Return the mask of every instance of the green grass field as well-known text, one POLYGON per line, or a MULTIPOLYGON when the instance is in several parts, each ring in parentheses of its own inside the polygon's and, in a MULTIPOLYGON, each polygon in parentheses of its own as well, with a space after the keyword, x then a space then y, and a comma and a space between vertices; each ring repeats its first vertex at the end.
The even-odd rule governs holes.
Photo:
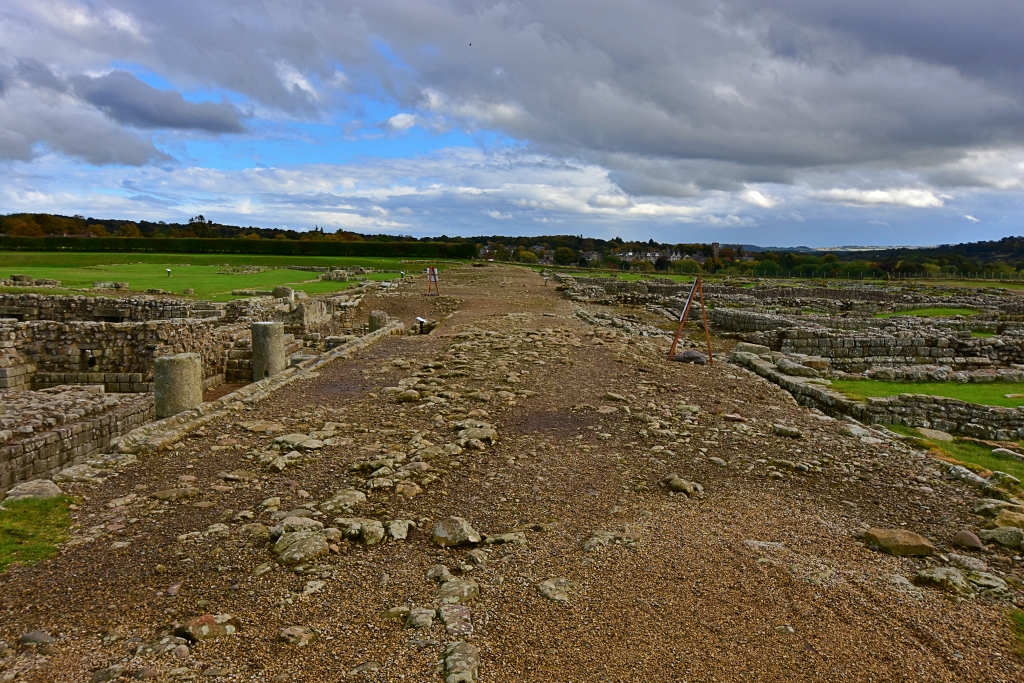
POLYGON ((899 311, 888 313, 880 313, 873 316, 876 318, 889 318, 899 316, 932 317, 969 316, 979 313, 976 310, 967 308, 938 308, 922 308, 899 311))
POLYGON ((887 397, 906 393, 950 397, 973 403, 996 406, 1015 407, 1024 406, 1024 399, 1007 399, 1005 394, 1024 394, 1024 383, 998 382, 960 384, 951 382, 890 382, 870 380, 848 380, 834 379, 831 386, 851 399, 862 400, 868 397, 887 397))
POLYGON ((995 333, 991 332, 979 331, 972 331, 970 335, 974 338, 989 338, 995 336, 995 333))
MULTIPOLYGON (((219 273, 226 266, 258 265, 263 266, 304 265, 317 266, 353 266, 371 267, 377 270, 404 270, 410 273, 417 273, 426 267, 427 263, 402 263, 402 259, 237 255, 127 254, 121 257, 110 254, 31 253, 3 252, 0 256, 5 270, 0 275, 25 274, 35 278, 61 280, 62 288, 58 290, 42 288, 0 288, 7 292, 67 293, 76 288, 91 288, 94 281, 128 281, 133 292, 157 288, 180 294, 187 288, 194 289, 196 298, 220 301, 236 298, 231 292, 238 289, 271 289, 276 286, 284 285, 303 290, 310 295, 344 290, 354 283, 319 281, 315 272, 279 268, 253 274, 219 273)), ((384 280, 398 277, 398 273, 379 272, 368 275, 369 279, 384 280)), ((443 270, 460 262, 429 262, 443 270)))
POLYGON ((65 497, 47 499, 23 499, 5 502, 0 510, 0 573, 15 562, 25 565, 29 565, 52 556, 56 553, 56 545, 67 537, 67 529, 70 522, 69 509, 70 500, 65 497))

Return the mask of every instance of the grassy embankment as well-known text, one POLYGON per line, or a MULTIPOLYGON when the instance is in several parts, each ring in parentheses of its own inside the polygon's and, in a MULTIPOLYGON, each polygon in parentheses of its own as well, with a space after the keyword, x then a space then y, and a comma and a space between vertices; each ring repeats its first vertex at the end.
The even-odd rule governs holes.
MULTIPOLYGON (((83 294, 72 289, 91 288, 94 281, 128 281, 133 292, 157 288, 179 294, 186 288, 194 289, 196 298, 220 301, 238 298, 230 293, 239 289, 269 289, 281 285, 291 286, 312 295, 344 290, 354 283, 319 281, 316 272, 277 268, 258 273, 222 273, 226 266, 354 266, 371 267, 377 270, 404 270, 410 273, 417 273, 426 267, 427 263, 404 263, 397 258, 319 257, 243 255, 130 254, 120 255, 101 253, 38 253, 2 252, 2 260, 6 271, 0 275, 25 274, 38 279, 53 279, 62 281, 62 289, 38 288, 0 288, 7 292, 68 293, 83 294)), ((377 272, 366 276, 370 279, 383 280, 397 278, 399 273, 377 272)), ((431 262, 442 269, 457 265, 457 261, 431 262)))
POLYGON ((57 551, 57 544, 66 539, 70 520, 69 511, 70 499, 66 497, 47 499, 22 499, 5 502, 0 507, 0 574, 13 563, 29 565, 53 556, 57 551))
POLYGON ((931 308, 921 308, 875 314, 874 318, 890 318, 900 316, 929 317, 939 317, 968 316, 975 315, 979 312, 976 309, 952 307, 933 307, 931 308))
POLYGON ((832 380, 832 388, 855 400, 863 400, 869 397, 886 397, 907 393, 949 397, 976 404, 1017 408, 1024 405, 1024 383, 1002 382, 971 383, 937 382, 893 382, 870 380, 837 380, 832 380), (1022 398, 1007 398, 1007 394, 1019 394, 1022 398))
MULTIPOLYGON (((925 437, 917 429, 898 424, 886 425, 892 431, 918 440, 918 444, 929 449, 942 459, 961 464, 976 472, 984 472, 999 471, 1004 472, 1024 481, 1024 463, 1008 456, 992 453, 993 447, 975 441, 956 438, 952 441, 946 441, 925 437)), ((1007 441, 1006 445, 1017 450, 1021 450, 1021 444, 1007 441)))

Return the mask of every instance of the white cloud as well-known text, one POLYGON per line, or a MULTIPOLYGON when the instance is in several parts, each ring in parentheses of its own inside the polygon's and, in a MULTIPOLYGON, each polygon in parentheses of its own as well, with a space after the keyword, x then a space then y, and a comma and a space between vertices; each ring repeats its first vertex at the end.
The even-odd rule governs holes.
POLYGON ((289 90, 296 92, 302 92, 314 99, 318 98, 319 94, 311 82, 294 66, 284 61, 278 61, 275 65, 278 77, 283 85, 289 90))
POLYGON ((399 113, 387 119, 387 125, 396 131, 404 132, 416 125, 419 119, 416 115, 408 113, 399 113))
POLYGON ((778 199, 765 194, 757 190, 747 190, 740 195, 740 199, 748 203, 764 208, 773 208, 781 202, 778 199))
POLYGON ((980 220, 974 216, 970 214, 965 214, 964 213, 963 218, 971 222, 977 223, 981 221, 980 220))
POLYGON ((493 219, 500 220, 509 220, 513 218, 512 213, 503 213, 497 210, 491 210, 487 212, 486 211, 486 215, 493 219))
POLYGON ((828 190, 813 192, 812 195, 823 200, 854 206, 883 205, 896 205, 917 208, 934 208, 944 206, 943 196, 937 195, 930 190, 910 188, 864 190, 851 188, 843 189, 836 188, 828 190))

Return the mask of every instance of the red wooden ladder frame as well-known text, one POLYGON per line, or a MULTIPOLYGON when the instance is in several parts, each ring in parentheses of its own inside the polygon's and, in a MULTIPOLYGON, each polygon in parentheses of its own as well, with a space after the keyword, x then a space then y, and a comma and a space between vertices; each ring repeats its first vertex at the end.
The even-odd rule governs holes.
POLYGON ((668 355, 668 360, 673 360, 675 356, 676 348, 690 309, 694 300, 695 294, 699 295, 708 354, 708 363, 713 366, 713 359, 704 297, 701 277, 697 277, 688 296, 675 333, 668 355))
POLYGON ((427 272, 427 290, 426 295, 430 297, 432 286, 433 284, 434 295, 439 295, 438 280, 438 270, 434 267, 428 267, 427 272))

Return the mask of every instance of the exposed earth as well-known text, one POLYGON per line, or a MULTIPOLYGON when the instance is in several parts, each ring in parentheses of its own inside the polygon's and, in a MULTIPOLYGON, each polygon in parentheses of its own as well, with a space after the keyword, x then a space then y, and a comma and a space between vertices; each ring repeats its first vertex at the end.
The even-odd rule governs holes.
POLYGON ((1021 681, 1024 669, 1007 618, 1023 566, 1011 550, 954 548, 953 535, 984 524, 972 511, 979 494, 960 481, 944 479, 928 456, 881 432, 861 430, 796 405, 788 393, 723 360, 731 342, 715 340, 716 363, 705 366, 665 361, 668 342, 589 326, 536 272, 492 266, 446 270, 438 298, 425 299, 421 282, 365 299, 365 310, 382 309, 412 326, 417 315, 444 321, 430 335, 390 336, 230 418, 208 424, 172 449, 142 457, 106 476, 60 486, 77 500, 71 539, 54 559, 0 574, 0 681, 102 681, 133 677, 162 680, 288 681, 677 681, 1021 681), (996 592, 969 585, 970 598, 912 583, 921 569, 949 567, 950 553, 988 563, 985 571, 1009 584, 996 592), (872 550, 861 536, 871 527, 915 531, 936 545, 936 557, 900 557, 872 550))

